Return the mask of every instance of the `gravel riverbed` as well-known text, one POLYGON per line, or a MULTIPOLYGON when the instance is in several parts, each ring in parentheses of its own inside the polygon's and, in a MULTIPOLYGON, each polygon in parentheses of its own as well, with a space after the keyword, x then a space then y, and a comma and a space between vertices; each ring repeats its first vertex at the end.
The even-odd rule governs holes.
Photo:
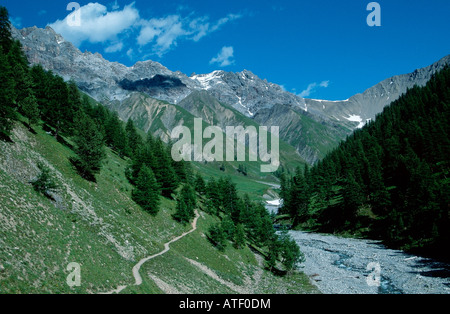
POLYGON ((312 282, 325 294, 373 294, 382 293, 393 294, 397 293, 408 294, 450 294, 450 265, 424 258, 407 254, 401 251, 389 249, 377 241, 346 238, 299 231, 290 231, 290 235, 295 239, 306 258, 306 262, 301 265, 301 270, 310 277, 312 282))

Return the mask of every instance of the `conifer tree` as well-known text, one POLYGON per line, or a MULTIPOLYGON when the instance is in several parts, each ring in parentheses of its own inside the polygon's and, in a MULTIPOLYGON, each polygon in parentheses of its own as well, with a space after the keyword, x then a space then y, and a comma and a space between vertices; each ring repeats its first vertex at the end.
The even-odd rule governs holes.
POLYGON ((174 170, 171 163, 171 158, 167 155, 167 151, 165 150, 164 145, 160 139, 157 139, 152 145, 152 151, 155 158, 155 166, 154 171, 158 182, 160 183, 162 195, 167 198, 171 198, 173 194, 177 188, 179 184, 174 170))
POLYGON ((94 176, 101 170, 102 161, 106 156, 104 149, 104 142, 102 134, 99 131, 97 127, 90 117, 84 114, 81 114, 77 123, 76 135, 74 139, 76 146, 75 151, 77 155, 74 162, 82 177, 90 180, 94 180, 94 176))
POLYGON ((177 200, 176 211, 174 215, 173 213, 173 218, 177 221, 185 225, 189 223, 191 216, 188 209, 188 206, 185 201, 183 197, 180 196, 177 200))
POLYGON ((235 247, 238 249, 245 247, 246 241, 246 237, 245 228, 243 224, 238 224, 236 227, 235 231, 234 240, 235 247))
MULTIPOLYGON (((172 168, 173 168, 176 175, 177 179, 178 182, 187 184, 191 184, 190 178, 188 175, 186 167, 186 166, 190 164, 183 161, 175 161, 171 158, 172 168)), ((167 156, 171 156, 169 152, 167 156)))
POLYGON ((249 226, 249 225, 253 218, 254 212, 254 207, 249 195, 247 193, 240 199, 241 205, 240 203, 241 209, 241 216, 242 222, 245 226, 249 226))
POLYGON ((195 216, 196 198, 193 190, 189 185, 185 185, 178 194, 177 199, 177 212, 173 216, 174 219, 181 222, 185 224, 190 222, 195 216))
POLYGON ((223 252, 225 250, 227 242, 226 239, 226 235, 220 223, 211 226, 208 231, 210 240, 215 246, 218 250, 223 252))
POLYGON ((194 213, 196 205, 196 196, 193 189, 190 185, 184 185, 182 189, 181 190, 181 195, 184 200, 185 200, 187 207, 188 205, 188 209, 190 216, 190 218, 194 218, 195 214, 194 213))
POLYGON ((48 167, 41 163, 37 165, 40 171, 40 172, 37 178, 33 181, 31 183, 35 191, 47 197, 51 198, 51 193, 57 191, 58 187, 50 170, 48 167))
POLYGON ((0 5, 0 48, 5 55, 9 52, 10 49, 13 41, 12 42, 11 29, 11 23, 9 19, 9 14, 8 10, 4 7, 0 5))
POLYGON ((55 128, 55 137, 58 138, 62 130, 65 130, 68 124, 67 121, 72 118, 73 112, 68 111, 68 91, 67 86, 62 77, 55 75, 54 77, 50 72, 49 74, 53 77, 50 79, 49 86, 51 95, 52 96, 48 97, 46 109, 43 115, 43 119, 50 125, 55 128))
MULTIPOLYGON (((77 113, 83 110, 82 106, 81 97, 80 93, 76 84, 74 81, 70 81, 67 85, 67 107, 62 110, 69 116, 65 120, 65 125, 64 123, 65 132, 69 135, 74 135, 75 125, 76 122, 74 118, 77 114, 77 113)), ((91 112, 87 110, 85 112, 89 117, 91 112)), ((97 121, 93 121, 99 126, 100 125, 97 121)))
POLYGON ((105 138, 107 146, 116 151, 122 158, 128 155, 128 146, 126 133, 118 116, 117 112, 115 112, 110 114, 105 124, 105 132, 106 136, 105 138))
POLYGON ((8 54, 8 60, 12 70, 12 77, 15 83, 14 94, 14 99, 17 104, 22 101, 27 97, 28 97, 31 90, 32 84, 31 78, 29 74, 28 62, 23 52, 21 43, 17 40, 12 43, 10 50, 8 54))
POLYGON ((138 133, 135 127, 133 120, 129 119, 126 125, 125 130, 127 138, 127 141, 129 149, 129 157, 131 157, 135 155, 139 149, 143 144, 142 138, 138 133))
POLYGON ((230 215, 226 215, 223 219, 221 224, 222 226, 222 228, 226 235, 227 240, 232 241, 234 240, 236 228, 235 224, 232 219, 230 215))
POLYGON ((49 85, 50 75, 44 70, 42 66, 38 64, 31 67, 30 74, 32 84, 32 88, 35 96, 37 100, 40 113, 43 116, 46 112, 46 108, 48 104, 48 98, 50 97, 49 90, 49 85))
POLYGON ((256 235, 258 243, 262 246, 266 246, 274 236, 275 234, 272 220, 264 206, 260 205, 256 205, 256 216, 258 217, 259 215, 258 223, 256 227, 256 235))
POLYGON ((196 176, 195 184, 195 188, 196 192, 200 194, 201 195, 205 195, 206 193, 206 185, 204 180, 201 174, 197 173, 196 176))
POLYGON ((281 261, 286 271, 289 272, 293 270, 298 263, 304 262, 304 256, 301 252, 297 244, 287 233, 283 233, 279 238, 280 249, 281 261))
POLYGON ((0 51, 0 115, 0 138, 4 139, 9 137, 11 131, 13 127, 13 122, 16 118, 16 107, 14 103, 14 88, 15 84, 12 78, 11 69, 6 56, 3 52, 0 51))
POLYGON ((36 124, 39 120, 40 114, 39 116, 39 111, 38 104, 36 98, 32 92, 30 92, 29 96, 27 96, 24 100, 19 103, 19 107, 21 112, 28 120, 28 126, 31 131, 31 129, 33 124, 36 124))
POLYGON ((280 244, 277 238, 276 237, 272 238, 268 246, 268 253, 266 257, 266 267, 271 271, 273 271, 276 266, 281 250, 280 244))
POLYGON ((208 181, 207 186, 207 191, 206 195, 209 200, 211 201, 211 206, 214 208, 216 213, 218 213, 220 209, 222 203, 221 202, 221 197, 218 185, 215 179, 213 177, 208 181))
POLYGON ((84 94, 83 94, 81 95, 80 96, 81 100, 80 101, 80 107, 82 111, 89 115, 96 123, 98 125, 102 127, 104 132, 105 123, 107 120, 108 115, 108 111, 104 106, 97 104, 92 104, 92 103, 88 95, 84 94))
POLYGON ((137 178, 136 182, 136 186, 132 193, 132 197, 134 201, 153 216, 157 215, 159 211, 160 200, 160 196, 159 187, 156 180, 152 170, 144 165, 141 170, 137 178))
POLYGON ((238 197, 237 192, 236 185, 232 182, 229 176, 227 179, 220 181, 221 186, 223 207, 225 214, 230 215, 235 223, 241 223, 241 216, 240 209, 238 205, 238 197))
POLYGON ((285 173, 283 171, 280 176, 280 198, 284 200, 284 204, 286 204, 289 202, 288 198, 290 186, 288 185, 289 181, 287 178, 285 173))
POLYGON ((308 213, 309 197, 306 182, 304 177, 299 167, 295 176, 292 181, 290 194, 288 200, 287 208, 291 216, 295 218, 294 223, 295 225, 302 221, 306 218, 308 213))
POLYGON ((358 208, 360 207, 363 201, 363 195, 362 190, 360 186, 356 181, 351 173, 348 173, 346 177, 343 191, 344 209, 342 216, 344 219, 350 222, 353 222, 357 215, 358 208))
POLYGON ((127 175, 128 180, 133 184, 134 184, 141 169, 144 165, 151 169, 155 169, 156 163, 154 156, 148 144, 143 144, 137 148, 136 154, 132 157, 131 162, 128 168, 127 175))

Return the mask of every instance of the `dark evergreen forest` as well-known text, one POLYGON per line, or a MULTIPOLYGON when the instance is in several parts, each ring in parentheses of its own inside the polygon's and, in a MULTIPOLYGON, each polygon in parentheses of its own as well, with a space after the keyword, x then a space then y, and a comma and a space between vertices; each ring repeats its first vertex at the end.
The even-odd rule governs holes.
POLYGON ((447 67, 433 77, 425 87, 414 87, 384 110, 376 119, 350 136, 313 168, 299 169, 293 177, 282 174, 282 195, 285 200, 283 213, 292 215, 297 225, 316 230, 335 233, 350 233, 384 240, 389 246, 447 256, 450 229, 450 69, 447 67))

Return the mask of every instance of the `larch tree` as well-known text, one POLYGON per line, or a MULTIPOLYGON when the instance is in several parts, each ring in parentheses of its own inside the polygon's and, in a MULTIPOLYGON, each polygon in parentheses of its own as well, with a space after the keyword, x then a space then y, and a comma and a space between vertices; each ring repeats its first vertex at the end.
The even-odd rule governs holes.
POLYGON ((106 156, 104 148, 104 140, 102 135, 97 126, 89 116, 82 114, 79 118, 77 125, 74 141, 76 145, 75 151, 77 155, 74 161, 81 175, 85 178, 90 180, 94 180, 96 174, 101 171, 102 162, 106 156))
POLYGON ((149 213, 153 216, 157 215, 159 211, 160 199, 160 193, 159 186, 151 169, 144 165, 140 171, 136 181, 136 186, 132 193, 132 199, 143 209, 149 213))

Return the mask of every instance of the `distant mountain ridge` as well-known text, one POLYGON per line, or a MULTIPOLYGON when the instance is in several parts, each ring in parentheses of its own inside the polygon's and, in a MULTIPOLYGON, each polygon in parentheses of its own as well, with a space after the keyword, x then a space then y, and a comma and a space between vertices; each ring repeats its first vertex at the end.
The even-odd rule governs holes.
POLYGON ((358 127, 362 127, 366 121, 375 119, 376 115, 382 112, 383 108, 390 104, 391 102, 396 100, 410 88, 414 87, 414 85, 425 86, 434 74, 443 69, 445 65, 450 64, 450 55, 448 55, 431 65, 408 74, 394 76, 383 81, 361 93, 353 96, 347 100, 341 101, 330 101, 306 99, 306 104, 308 111, 326 118, 334 118, 340 120, 352 121, 359 123, 358 127))
MULTIPOLYGON (((387 105, 415 85, 424 85, 432 75, 450 61, 450 55, 429 67, 418 70, 411 74, 398 76, 385 80, 361 94, 356 95, 345 101, 336 102, 306 99, 286 91, 280 86, 261 79, 253 73, 247 70, 236 73, 221 71, 204 74, 188 76, 178 71, 173 72, 157 62, 151 61, 139 62, 130 67, 114 62, 107 61, 99 53, 82 52, 48 26, 44 29, 33 27, 20 30, 12 29, 13 36, 21 41, 30 62, 41 64, 45 69, 53 71, 67 80, 74 80, 81 90, 117 111, 122 119, 134 118, 141 121, 141 125, 145 131, 151 130, 167 140, 170 129, 184 122, 173 120, 180 110, 170 105, 179 105, 195 116, 200 116, 208 111, 210 116, 218 117, 225 111, 216 105, 219 104, 230 107, 261 125, 279 125, 282 139, 294 147, 302 158, 311 164, 315 163, 355 129, 364 125, 367 120, 372 119, 387 105), (157 129, 153 123, 156 119, 150 115, 161 112, 160 105, 166 108, 164 121, 158 120, 158 126, 165 125, 157 129), (196 95, 212 104, 208 106, 203 102, 204 109, 192 105, 192 95, 196 95), (143 101, 142 93, 158 101, 143 101), (138 118, 135 109, 140 106, 138 118)), ((228 118, 219 120, 241 120, 228 118)))

